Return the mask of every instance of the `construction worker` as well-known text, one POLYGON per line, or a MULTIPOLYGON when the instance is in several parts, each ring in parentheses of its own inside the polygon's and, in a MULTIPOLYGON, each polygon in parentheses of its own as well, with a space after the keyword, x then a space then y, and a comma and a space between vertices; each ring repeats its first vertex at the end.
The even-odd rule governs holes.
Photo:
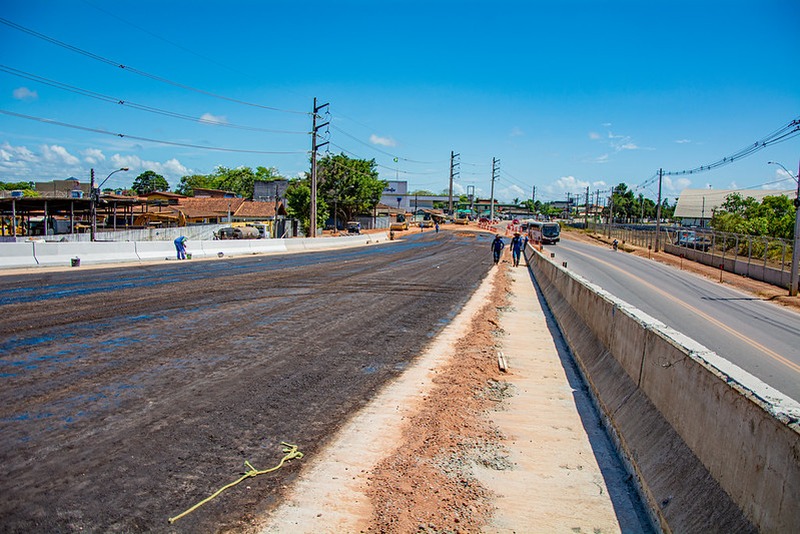
POLYGON ((177 259, 180 260, 186 259, 186 242, 189 240, 184 236, 180 236, 173 241, 175 245, 177 253, 177 259))
POLYGON ((502 239, 499 234, 496 234, 494 239, 491 245, 491 247, 493 254, 494 263, 498 265, 502 251, 505 245, 502 239))
POLYGON ((523 246, 523 241, 519 233, 513 233, 514 236, 511 241, 510 246, 512 254, 512 261, 514 267, 518 267, 523 246))

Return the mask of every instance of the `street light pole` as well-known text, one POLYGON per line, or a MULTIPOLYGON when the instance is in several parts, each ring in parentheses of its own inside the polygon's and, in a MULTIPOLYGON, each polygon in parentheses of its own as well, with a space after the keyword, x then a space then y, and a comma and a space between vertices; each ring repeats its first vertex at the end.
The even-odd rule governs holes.
POLYGON ((96 215, 97 205, 102 187, 112 175, 118 172, 130 170, 124 167, 111 172, 95 189, 94 184, 94 169, 91 169, 91 177, 90 194, 91 206, 90 210, 91 216, 91 226, 90 224, 91 231, 90 240, 95 242, 96 232, 96 215))
POLYGON ((799 163, 798 176, 793 176, 791 172, 784 166, 777 162, 768 162, 768 164, 774 164, 780 166, 788 175, 794 179, 797 184, 796 195, 794 202, 796 212, 794 232, 793 250, 789 289, 789 296, 798 296, 798 279, 800 259, 800 165, 799 163))

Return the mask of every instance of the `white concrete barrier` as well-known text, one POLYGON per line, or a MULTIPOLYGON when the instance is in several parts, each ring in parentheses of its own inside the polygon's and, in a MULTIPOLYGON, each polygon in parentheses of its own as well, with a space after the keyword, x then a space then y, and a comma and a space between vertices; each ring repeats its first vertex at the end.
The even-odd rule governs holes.
POLYGON ((34 242, 33 245, 35 258, 39 265, 46 266, 70 266, 72 258, 79 258, 81 264, 92 264, 126 262, 134 262, 139 261, 133 242, 96 242, 92 243, 66 242, 53 243, 49 242, 34 242))
POLYGON ((33 243, 29 242, 21 242, 17 243, 0 243, 0 269, 8 268, 27 267, 32 267, 38 265, 34 255, 33 243))
MULTIPOLYGON (((164 241, 134 241, 137 256, 140 261, 153 261, 169 259, 177 259, 176 249, 172 242, 164 241)), ((192 252, 189 246, 186 252, 192 252)))
MULTIPOLYGON (((17 267, 52 266, 70 266, 73 259, 78 258, 81 264, 92 264, 126 262, 155 261, 176 258, 176 251, 172 241, 128 241, 124 242, 46 242, 0 243, 0 269, 17 267)), ((366 234, 333 238, 306 238, 239 240, 190 240, 187 244, 187 254, 191 254, 193 259, 220 257, 220 252, 223 258, 258 254, 323 250, 361 246, 366 244, 384 241, 388 241, 388 232, 374 234, 366 234)))
POLYGON ((264 253, 270 253, 285 252, 287 249, 284 240, 276 239, 261 239, 257 240, 224 240, 200 241, 199 253, 196 248, 192 251, 193 257, 221 257, 232 257, 250 255, 264 253))
POLYGON ((645 498, 659 523, 666 532, 794 532, 800 522, 800 405, 691 339, 675 331, 547 259, 542 253, 528 251, 529 261, 537 281, 597 401, 598 406, 641 485, 645 498))

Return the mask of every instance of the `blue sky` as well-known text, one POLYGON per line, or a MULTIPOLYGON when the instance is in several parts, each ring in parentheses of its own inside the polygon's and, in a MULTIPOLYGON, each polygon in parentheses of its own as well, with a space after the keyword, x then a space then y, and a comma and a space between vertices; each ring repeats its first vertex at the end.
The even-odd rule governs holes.
MULTIPOLYGON (((276 167, 281 174, 293 177, 309 169, 312 98, 330 104, 330 151, 377 161, 382 179, 408 179, 410 189, 445 190, 448 184, 450 150, 461 154, 456 192, 474 187, 480 196, 489 196, 492 158, 500 159, 496 196, 502 201, 530 198, 534 186, 538 200, 558 200, 624 182, 649 198, 656 197, 658 168, 675 172, 715 162, 761 139, 800 116, 800 3, 796 0, 727 1, 597 0, 536 1, 298 1, 4 0, 0 12, 0 174, 0 181, 63 179, 72 176, 87 181, 93 167, 99 180, 123 165, 132 170, 115 174, 105 186, 124 187, 145 169, 159 172, 175 187, 183 175, 212 173, 216 166, 276 167)), ((795 184, 773 160, 797 172, 800 159, 800 135, 709 172, 664 178, 664 195, 674 200, 683 188, 794 188, 795 184)))

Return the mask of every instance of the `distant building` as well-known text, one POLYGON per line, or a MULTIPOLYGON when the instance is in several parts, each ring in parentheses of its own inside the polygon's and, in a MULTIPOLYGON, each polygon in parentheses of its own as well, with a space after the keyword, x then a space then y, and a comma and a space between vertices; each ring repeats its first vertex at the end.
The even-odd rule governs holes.
POLYGON ((78 179, 72 178, 64 180, 54 180, 50 182, 35 182, 34 187, 35 191, 45 198, 73 198, 73 191, 81 191, 83 196, 88 198, 91 187, 89 183, 82 184, 78 179))
POLYGON ((236 192, 215 189, 205 188, 193 188, 193 196, 196 198, 236 198, 237 196, 236 192))
POLYGON ((265 181, 255 181, 254 184, 253 201, 269 201, 273 202, 277 199, 281 202, 285 201, 285 196, 289 181, 284 179, 277 179, 279 180, 265 181))
POLYGON ((406 211, 411 208, 407 197, 408 187, 408 182, 406 181, 389 180, 384 190, 379 202, 390 207, 406 211))
POLYGON ((684 189, 678 198, 673 218, 681 222, 681 226, 688 226, 707 227, 715 213, 724 203, 729 195, 737 193, 743 198, 751 197, 760 202, 767 196, 786 196, 793 199, 795 195, 795 190, 757 190, 747 189, 743 190, 701 189, 684 189))

